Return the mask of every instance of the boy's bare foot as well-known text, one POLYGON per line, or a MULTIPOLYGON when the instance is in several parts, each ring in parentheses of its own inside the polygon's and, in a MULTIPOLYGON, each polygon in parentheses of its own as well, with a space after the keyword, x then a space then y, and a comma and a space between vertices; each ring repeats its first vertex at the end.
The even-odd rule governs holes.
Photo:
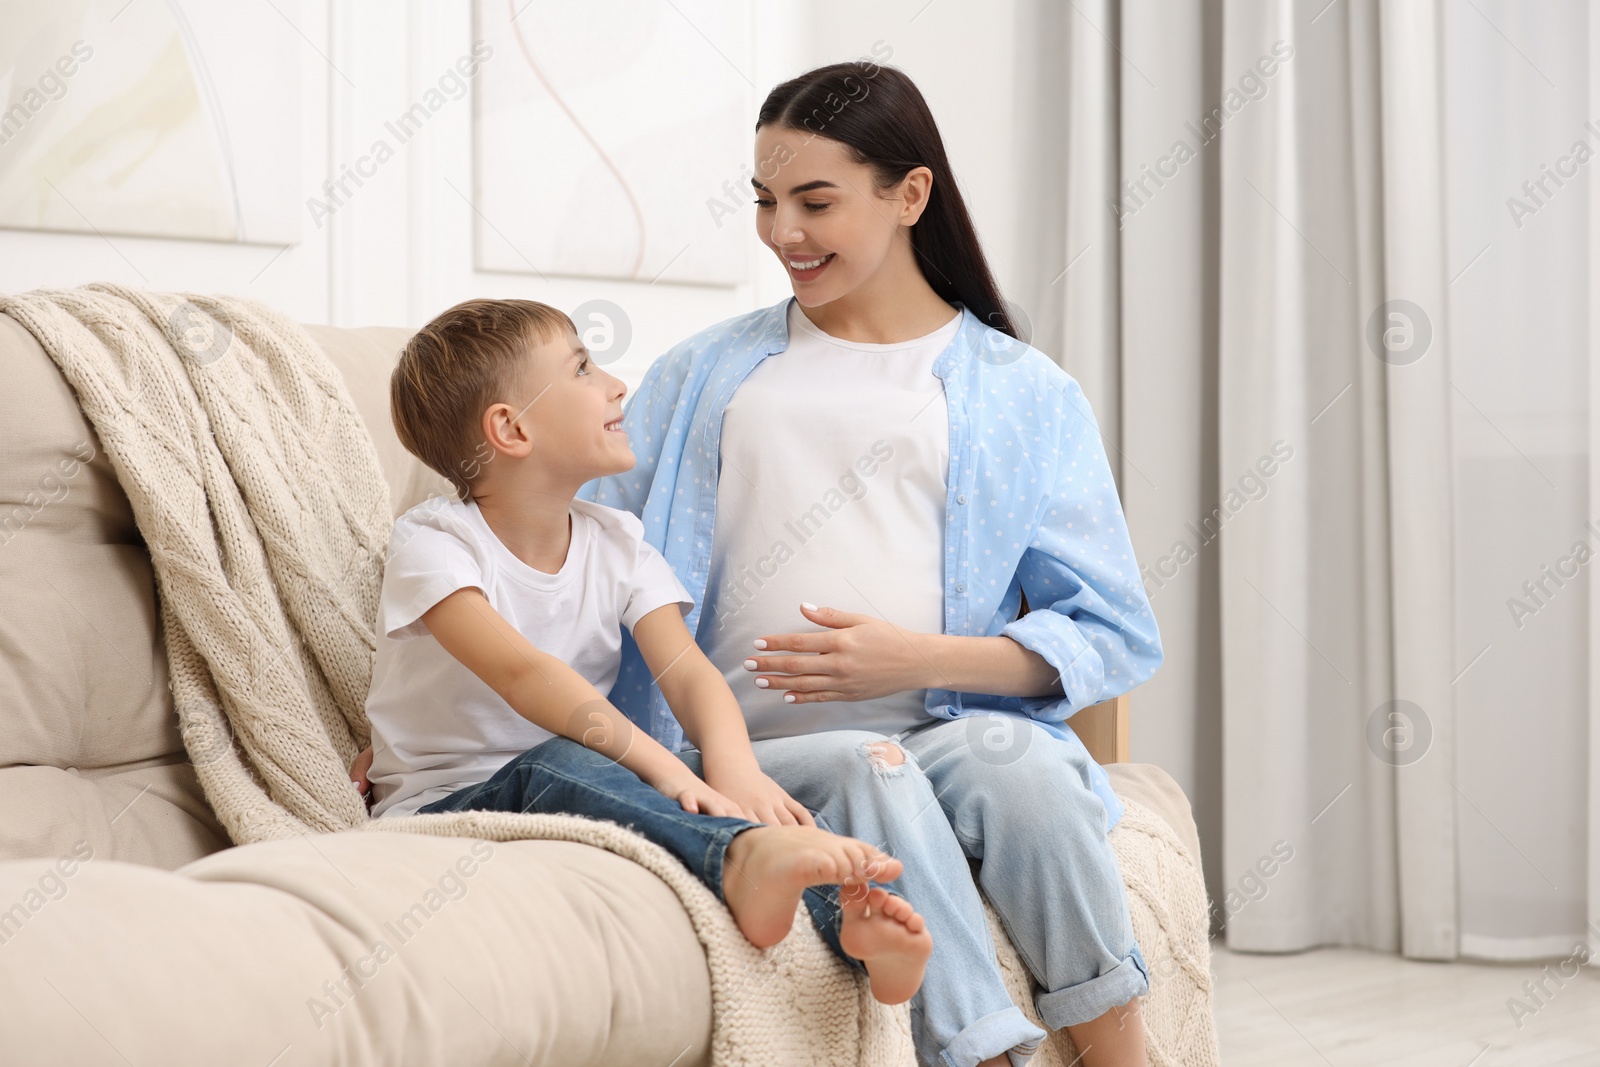
POLYGON ((891 881, 900 875, 902 864, 869 844, 813 827, 760 825, 736 834, 726 854, 722 879, 724 899, 742 933, 759 949, 779 943, 790 929, 803 890, 811 885, 840 884, 851 878, 891 881))
POLYGON ((865 895, 858 892, 844 894, 840 944, 849 955, 862 961, 868 971, 872 996, 881 1003, 895 1005, 910 999, 920 986, 934 944, 924 919, 906 899, 891 894, 881 887, 870 887, 865 895))

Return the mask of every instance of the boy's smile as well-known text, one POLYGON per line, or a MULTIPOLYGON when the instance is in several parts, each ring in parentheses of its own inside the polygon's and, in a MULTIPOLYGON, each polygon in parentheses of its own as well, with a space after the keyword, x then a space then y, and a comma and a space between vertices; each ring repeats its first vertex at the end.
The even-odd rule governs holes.
MULTIPOLYGON (((504 467, 525 467, 516 474, 516 482, 542 491, 572 495, 585 481, 631 470, 636 462, 622 424, 625 383, 593 362, 589 353, 571 329, 557 335, 530 341, 519 396, 525 400, 519 410, 508 403, 493 404, 484 412, 483 431, 504 467)), ((491 463, 485 473, 494 478, 491 463)))
POLYGON ((574 476, 584 475, 583 480, 629 470, 636 462, 622 427, 624 383, 593 362, 589 352, 574 333, 568 331, 559 337, 551 338, 533 347, 534 378, 543 378, 545 394, 534 410, 538 415, 535 433, 535 450, 544 452, 545 466, 552 471, 568 467, 574 476), (541 435, 549 450, 539 448, 541 435))

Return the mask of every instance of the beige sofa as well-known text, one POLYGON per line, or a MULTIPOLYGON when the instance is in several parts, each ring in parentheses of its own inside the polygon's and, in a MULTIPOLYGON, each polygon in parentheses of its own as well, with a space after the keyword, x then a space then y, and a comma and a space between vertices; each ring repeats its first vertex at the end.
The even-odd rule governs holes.
MULTIPOLYGON (((674 893, 646 870, 599 848, 549 841, 488 842, 403 834, 344 833, 231 848, 203 795, 176 729, 150 561, 123 491, 64 380, 29 332, 0 314, 0 743, 0 1060, 6 1063, 121 1064, 650 1064, 685 1066, 707 1062, 711 1024, 709 975, 700 945, 674 893)), ((309 327, 344 377, 378 448, 396 515, 445 486, 399 446, 388 415, 387 378, 405 331, 309 327)), ((1118 764, 1109 768, 1115 789, 1160 814, 1197 862, 1198 842, 1187 802, 1171 778, 1152 765, 1118 764)))

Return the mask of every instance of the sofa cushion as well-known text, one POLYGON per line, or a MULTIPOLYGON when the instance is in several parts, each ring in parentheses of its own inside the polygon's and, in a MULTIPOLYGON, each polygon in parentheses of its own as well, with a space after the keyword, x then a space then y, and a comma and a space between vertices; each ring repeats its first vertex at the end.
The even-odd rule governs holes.
POLYGON ((234 847, 170 872, 94 858, 70 863, 70 875, 46 859, 0 864, 0 1040, 7 1062, 215 1064, 674 1064, 685 1067, 706 1062, 710 1039, 710 980, 703 952, 676 894, 644 868, 598 848, 557 841, 493 842, 386 832, 350 832, 234 847))
POLYGON ((339 370, 373 442, 389 488, 392 514, 396 517, 432 495, 452 495, 450 483, 404 449, 392 424, 389 389, 390 377, 401 350, 413 331, 387 327, 341 328, 308 324, 305 328, 339 370))
POLYGON ((0 858, 64 856, 82 842, 99 857, 172 869, 229 845, 228 838, 202 794, 193 767, 176 754, 157 761, 106 770, 63 769, 50 766, 17 766, 0 771, 0 858))
MULTIPOLYGON (((66 855, 83 840, 105 857, 171 868, 227 845, 186 758, 172 707, 153 570, 125 492, 70 387, 32 335, 9 316, 0 315, 0 357, 9 385, 0 395, 0 716, 0 811, 0 859, 66 855)), ((409 330, 309 326, 308 330, 340 371, 379 454, 395 515, 450 486, 401 447, 389 417, 389 375, 409 330)))
POLYGON ((180 749, 156 615, 153 572, 128 501, 95 434, 84 419, 72 391, 34 338, 8 316, 0 316, 0 360, 9 381, 0 394, 0 704, 7 726, 0 734, 0 767, 23 764, 95 768, 164 756, 180 749))
POLYGON ((0 858, 66 855, 82 841, 106 856, 177 867, 226 843, 183 753, 172 708, 151 562, 115 472, 68 385, 33 336, 8 316, 0 315, 0 359, 8 384, 0 393, 0 717, 0 812, 0 858))

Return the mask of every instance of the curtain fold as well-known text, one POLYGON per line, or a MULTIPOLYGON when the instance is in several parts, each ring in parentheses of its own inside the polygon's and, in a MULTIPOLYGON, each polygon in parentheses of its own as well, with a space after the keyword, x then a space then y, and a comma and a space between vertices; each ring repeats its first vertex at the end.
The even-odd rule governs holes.
POLYGON ((1449 347, 1447 343, 1441 14, 1438 0, 1385 0, 1380 4, 1379 33, 1383 195, 1383 302, 1378 306, 1379 347, 1386 368, 1395 703, 1382 713, 1398 744, 1379 748, 1394 761, 1399 854, 1402 952, 1409 957, 1451 959, 1457 952, 1454 665, 1454 509, 1449 347), (1428 750, 1412 762, 1411 754, 1425 744, 1428 750), (1386 339, 1391 330, 1398 336, 1392 348, 1386 339))
MULTIPOLYGON (((1497 632, 1489 665, 1477 665, 1483 626, 1504 626, 1500 575, 1482 574, 1483 529, 1493 527, 1509 573, 1539 574, 1538 512, 1485 515, 1471 453, 1486 438, 1526 481, 1542 473, 1511 414, 1469 406, 1459 378, 1488 359, 1478 333, 1487 314, 1513 322, 1556 305, 1588 326, 1593 312, 1557 295, 1497 297, 1467 271, 1482 253, 1475 225, 1507 251, 1485 278, 1515 274, 1529 245, 1512 245, 1499 216, 1479 220, 1504 183, 1459 165, 1464 152, 1494 153, 1502 136, 1461 88, 1481 81, 1508 123, 1550 91, 1600 107, 1600 93, 1563 68, 1539 83, 1528 68, 1554 62, 1537 44, 1577 30, 1600 42, 1581 2, 1530 9, 1490 3, 1453 11, 1440 0, 1227 0, 1175 5, 1146 0, 1084 0, 1064 8, 1039 1, 1019 24, 1037 98, 1024 114, 1062 147, 1033 161, 1066 177, 1059 203, 1041 211, 1017 299, 1034 314, 1035 342, 1082 381, 1100 420, 1168 658, 1157 677, 1134 694, 1133 758, 1166 766, 1190 795, 1200 830, 1215 921, 1233 949, 1281 952, 1339 943, 1434 959, 1546 949, 1600 916, 1599 686, 1580 657, 1600 643, 1592 597, 1578 654, 1540 684, 1574 706, 1539 717, 1487 697, 1499 678, 1541 671, 1543 660, 1497 632), (1586 825, 1533 834, 1519 821, 1564 814, 1508 814, 1496 798, 1541 788, 1542 753, 1574 752, 1578 778, 1550 775, 1555 813, 1576 811, 1586 825), (1514 790, 1497 779, 1478 731, 1463 754, 1461 707, 1488 707, 1507 745, 1514 790), (1472 324, 1472 366, 1462 367, 1454 345, 1457 323, 1472 324), (1569 840, 1588 854, 1558 868, 1546 856, 1569 840), (1569 867, 1588 874, 1588 888, 1574 886, 1569 867), (1553 900, 1576 911, 1539 912, 1553 900)), ((1583 455, 1578 462, 1580 494, 1600 476, 1583 455)), ((1584 447, 1600 444, 1591 419, 1584 447)), ((1538 157, 1514 166, 1540 174, 1538 157)), ((1590 376, 1587 412, 1600 392, 1590 376)))
POLYGON ((1371 167, 1382 159, 1377 140, 1381 95, 1365 95, 1356 72, 1378 68, 1376 27, 1371 7, 1352 3, 1311 22, 1311 10, 1240 2, 1225 10, 1224 71, 1248 71, 1281 40, 1294 48, 1265 93, 1231 119, 1221 139, 1223 232, 1219 473, 1234 495, 1223 500, 1228 522, 1220 535, 1224 758, 1223 865, 1229 946, 1242 949, 1287 951, 1331 942, 1397 948, 1396 856, 1404 852, 1397 818, 1395 767, 1373 753, 1366 723, 1393 690, 1394 655, 1388 537, 1393 525, 1386 488, 1386 383, 1362 330, 1382 291, 1382 181, 1371 167), (1293 856, 1268 877, 1274 848, 1293 856), (1288 455, 1275 469, 1262 458, 1288 455))
MULTIPOLYGON (((1600 663, 1600 600, 1595 583, 1589 583, 1585 617, 1589 628, 1585 648, 1588 664, 1585 717, 1588 725, 1587 765, 1590 769, 1587 785, 1585 931, 1583 939, 1593 955, 1600 955, 1600 773, 1595 772, 1600 766, 1600 671, 1593 666, 1600 663)), ((1600 203, 1600 168, 1590 168, 1587 185, 1590 206, 1586 230, 1588 246, 1587 313, 1588 334, 1586 348, 1588 421, 1585 442, 1587 458, 1587 498, 1584 511, 1590 528, 1600 528, 1600 464, 1595 461, 1600 454, 1600 373, 1600 253, 1600 213, 1593 206, 1600 203)), ((1589 78, 1585 90, 1586 113, 1600 117, 1600 54, 1600 18, 1589 18, 1584 43, 1589 78)))

